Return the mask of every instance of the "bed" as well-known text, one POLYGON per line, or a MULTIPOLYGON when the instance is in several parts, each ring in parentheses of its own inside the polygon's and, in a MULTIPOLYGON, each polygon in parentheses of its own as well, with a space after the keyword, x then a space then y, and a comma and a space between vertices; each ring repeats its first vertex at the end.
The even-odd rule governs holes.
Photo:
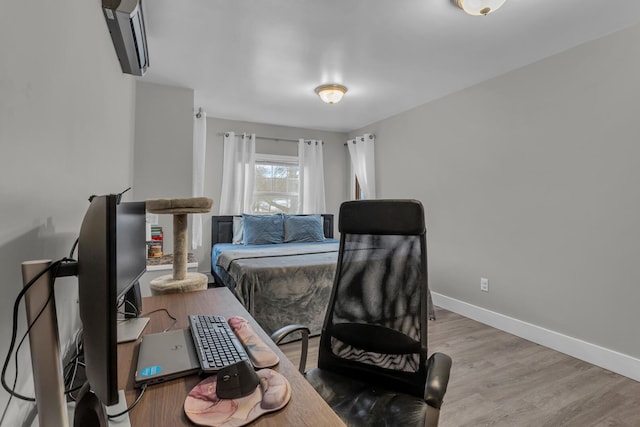
MULTIPOLYGON (((338 253, 339 240, 333 239, 333 214, 313 215, 283 215, 283 238, 278 237, 267 243, 260 239, 251 239, 246 228, 241 242, 238 233, 241 221, 239 216, 212 216, 211 231, 211 271, 217 286, 227 286, 267 332, 271 333, 280 327, 290 324, 301 324, 309 327, 312 335, 320 334, 333 283, 338 253), (313 223, 312 238, 291 239, 289 224, 301 224, 302 222, 313 223)), ((245 226, 257 216, 245 215, 243 219, 245 226)), ((272 217, 263 215, 259 217, 272 217)))

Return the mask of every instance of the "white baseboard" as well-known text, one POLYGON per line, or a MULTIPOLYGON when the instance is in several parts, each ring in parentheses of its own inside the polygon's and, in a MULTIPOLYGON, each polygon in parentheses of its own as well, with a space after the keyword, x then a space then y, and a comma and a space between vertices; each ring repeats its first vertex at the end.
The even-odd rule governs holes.
POLYGON ((483 308, 434 292, 432 292, 433 303, 442 308, 512 334, 603 368, 640 382, 640 359, 636 358, 575 338, 483 308))

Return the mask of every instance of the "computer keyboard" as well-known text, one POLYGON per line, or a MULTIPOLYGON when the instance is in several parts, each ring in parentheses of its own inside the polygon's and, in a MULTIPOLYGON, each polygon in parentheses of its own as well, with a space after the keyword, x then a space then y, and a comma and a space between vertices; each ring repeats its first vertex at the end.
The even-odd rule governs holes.
POLYGON ((229 326, 226 319, 222 316, 206 315, 189 315, 189 323, 197 353, 199 358, 203 373, 214 373, 225 366, 233 364, 243 360, 249 361, 248 355, 240 342, 229 326))

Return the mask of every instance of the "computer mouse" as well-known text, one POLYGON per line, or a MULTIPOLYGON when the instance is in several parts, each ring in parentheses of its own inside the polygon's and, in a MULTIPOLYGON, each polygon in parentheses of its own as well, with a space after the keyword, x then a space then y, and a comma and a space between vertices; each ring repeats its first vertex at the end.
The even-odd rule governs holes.
POLYGON ((259 384, 259 378, 249 361, 241 361, 218 370, 217 377, 216 393, 219 398, 224 399, 234 399, 246 396, 254 392, 259 384))

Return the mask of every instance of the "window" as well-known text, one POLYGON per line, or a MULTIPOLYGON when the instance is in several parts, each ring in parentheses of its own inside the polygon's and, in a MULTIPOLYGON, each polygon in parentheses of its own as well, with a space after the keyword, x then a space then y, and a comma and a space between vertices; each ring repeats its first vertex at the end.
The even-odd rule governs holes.
POLYGON ((255 182, 253 212, 258 214, 277 213, 296 213, 298 209, 299 189, 299 172, 298 157, 294 156, 288 156, 272 155, 256 153, 255 174, 255 182))

